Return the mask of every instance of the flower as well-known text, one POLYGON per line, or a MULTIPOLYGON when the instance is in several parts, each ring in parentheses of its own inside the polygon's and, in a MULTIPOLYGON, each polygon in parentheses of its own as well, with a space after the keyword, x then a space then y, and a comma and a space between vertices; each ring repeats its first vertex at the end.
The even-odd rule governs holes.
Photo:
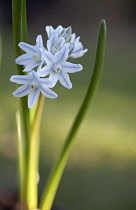
POLYGON ((47 47, 48 51, 52 53, 53 55, 61 49, 65 43, 65 41, 64 37, 60 37, 59 39, 58 35, 59 37, 58 33, 55 33, 54 36, 53 34, 49 40, 47 40, 47 47))
POLYGON ((53 55, 50 52, 46 51, 44 53, 44 58, 47 65, 40 70, 38 71, 41 77, 44 76, 50 75, 49 79, 50 78, 53 81, 54 85, 56 84, 58 80, 63 86, 69 89, 73 88, 72 87, 72 84, 69 78, 68 72, 69 73, 74 73, 82 70, 83 69, 81 65, 79 64, 75 64, 65 61, 68 59, 69 49, 69 44, 65 44, 61 50, 57 52, 53 55))
POLYGON ((80 57, 84 55, 87 51, 87 49, 84 49, 83 51, 83 46, 81 42, 79 41, 80 37, 77 37, 76 39, 76 35, 74 32, 72 35, 72 28, 70 26, 66 28, 64 28, 61 26, 59 26, 55 29, 54 30, 52 26, 46 26, 46 30, 49 40, 47 42, 47 47, 48 51, 50 51, 53 55, 57 52, 67 43, 69 43, 69 57, 74 58, 80 57))
POLYGON ((75 38, 75 39, 71 44, 70 42, 69 50, 70 48, 69 53, 69 57, 73 58, 77 58, 82 56, 89 50, 85 49, 83 51, 83 46, 81 42, 79 41, 80 37, 79 37, 75 38))
POLYGON ((11 76, 10 81, 14 82, 18 84, 23 84, 12 94, 16 97, 22 97, 28 95, 28 108, 32 108, 33 106, 36 102, 40 94, 40 92, 45 96, 49 98, 55 98, 59 96, 56 93, 49 89, 49 88, 53 87, 53 85, 52 81, 48 78, 40 78, 38 72, 36 72, 33 70, 27 75, 17 75, 11 76))
POLYGON ((42 36, 40 35, 38 35, 36 39, 36 46, 33 46, 23 42, 20 42, 18 46, 24 51, 27 53, 20 56, 16 59, 16 63, 20 65, 24 65, 25 67, 26 68, 22 71, 26 72, 30 71, 34 68, 38 66, 39 69, 44 63, 45 62, 43 58, 43 53, 45 50, 45 48, 43 46, 42 36))
POLYGON ((51 26, 46 26, 45 29, 47 33, 48 39, 50 39, 52 35, 55 35, 53 34, 58 33, 60 35, 63 29, 64 28, 60 25, 55 29, 51 26))

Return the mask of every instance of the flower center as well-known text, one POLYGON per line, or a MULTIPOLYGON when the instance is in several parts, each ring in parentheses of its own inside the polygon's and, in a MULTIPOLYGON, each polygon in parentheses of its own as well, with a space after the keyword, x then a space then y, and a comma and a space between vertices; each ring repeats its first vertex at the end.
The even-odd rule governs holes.
POLYGON ((59 47, 55 45, 55 46, 52 47, 52 53, 54 54, 59 51, 59 47))
POLYGON ((32 56, 33 60, 37 60, 38 56, 37 58, 37 55, 34 55, 32 56))
POLYGON ((32 55, 32 59, 35 60, 40 60, 41 58, 40 59, 40 54, 37 53, 37 54, 32 55))
POLYGON ((60 72, 61 68, 61 65, 59 63, 55 63, 57 64, 54 64, 53 68, 55 71, 56 72, 60 72))
POLYGON ((38 86, 38 85, 37 81, 33 81, 30 85, 31 90, 33 90, 37 88, 38 86))

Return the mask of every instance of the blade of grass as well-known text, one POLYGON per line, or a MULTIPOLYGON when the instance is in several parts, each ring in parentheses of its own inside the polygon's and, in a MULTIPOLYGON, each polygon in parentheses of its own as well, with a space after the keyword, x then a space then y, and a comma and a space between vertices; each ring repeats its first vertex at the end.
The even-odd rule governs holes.
POLYGON ((88 90, 85 97, 80 109, 76 117, 74 122, 64 146, 61 153, 59 158, 52 171, 47 182, 40 205, 40 209, 45 210, 50 210, 57 190, 59 183, 61 178, 68 158, 72 145, 74 138, 77 132, 82 121, 89 106, 92 101, 100 81, 102 71, 103 67, 105 54, 106 40, 106 24, 104 20, 102 20, 100 24, 97 46, 96 51, 95 63, 93 73, 88 90))

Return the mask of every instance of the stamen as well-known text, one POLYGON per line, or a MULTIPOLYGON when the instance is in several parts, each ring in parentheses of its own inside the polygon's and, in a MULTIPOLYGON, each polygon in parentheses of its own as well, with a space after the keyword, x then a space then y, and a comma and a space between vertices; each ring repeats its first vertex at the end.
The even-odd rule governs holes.
POLYGON ((33 60, 37 60, 38 57, 35 55, 32 56, 33 60))
POLYGON ((31 85, 31 88, 34 89, 35 89, 36 86, 35 85, 31 85))

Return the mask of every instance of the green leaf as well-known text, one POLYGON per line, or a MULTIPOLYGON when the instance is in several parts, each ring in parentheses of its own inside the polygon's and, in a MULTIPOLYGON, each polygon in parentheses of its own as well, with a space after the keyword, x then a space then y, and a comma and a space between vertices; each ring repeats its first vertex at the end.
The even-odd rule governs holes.
POLYGON ((80 109, 76 117, 67 139, 61 153, 59 158, 52 171, 47 182, 47 184, 44 191, 43 196, 41 200, 40 209, 45 210, 50 210, 57 190, 59 183, 61 178, 68 158, 72 147, 74 138, 81 124, 89 106, 92 101, 95 94, 100 81, 102 71, 103 67, 105 54, 106 40, 106 24, 104 20, 102 20, 100 24, 100 26, 97 44, 95 61, 93 73, 87 92, 80 109))

